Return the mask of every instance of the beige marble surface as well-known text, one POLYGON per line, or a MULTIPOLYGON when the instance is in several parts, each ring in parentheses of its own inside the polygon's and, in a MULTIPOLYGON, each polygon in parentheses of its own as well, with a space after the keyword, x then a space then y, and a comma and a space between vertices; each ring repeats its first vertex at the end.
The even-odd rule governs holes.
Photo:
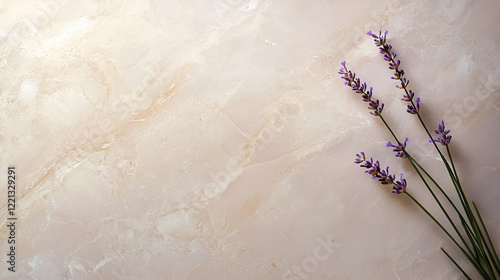
POLYGON ((443 118, 452 130, 452 149, 468 196, 479 203, 495 242, 500 248, 499 131, 500 58, 499 1, 372 1, 176 0, 100 0, 86 1, 52 0, 8 0, 0 2, 0 147, 1 153, 0 252, 7 261, 7 166, 17 167, 16 273, 9 272, 5 260, 0 267, 1 279, 403 279, 461 279, 461 274, 439 250, 447 247, 470 272, 471 267, 434 224, 405 195, 397 196, 374 181, 352 162, 361 150, 408 177, 409 190, 433 211, 437 209, 409 165, 393 156, 385 144, 391 137, 378 120, 370 116, 360 98, 345 86, 337 73, 343 59, 370 85, 386 106, 385 116, 400 136, 410 137, 409 150, 451 191, 445 171, 411 115, 407 114, 390 72, 366 31, 385 29, 415 92, 420 96, 426 120, 433 129, 443 118))

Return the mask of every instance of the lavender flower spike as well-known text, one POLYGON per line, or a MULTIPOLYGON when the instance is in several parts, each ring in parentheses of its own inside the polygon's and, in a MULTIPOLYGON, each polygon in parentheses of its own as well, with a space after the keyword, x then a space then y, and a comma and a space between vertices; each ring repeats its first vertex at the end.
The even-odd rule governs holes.
POLYGON ((418 114, 419 112, 419 108, 420 98, 418 97, 417 96, 415 106, 412 105, 414 104, 408 105, 407 106, 407 112, 411 114, 418 114))
POLYGON ((375 116, 380 116, 384 107, 384 106, 383 102, 379 107, 379 101, 378 99, 375 101, 370 101, 368 109, 372 109, 374 111, 369 113, 375 116))
POLYGON ((375 40, 377 46, 383 46, 386 42, 386 35, 389 33, 387 32, 389 31, 385 30, 383 37, 380 29, 378 36, 370 31, 366 33, 368 34, 366 35, 372 36, 374 38, 374 42, 375 40))
POLYGON ((356 155, 357 157, 354 162, 357 164, 359 164, 365 161, 366 159, 365 154, 366 153, 362 152, 361 153, 356 155))
POLYGON ((389 167, 387 167, 386 170, 381 170, 378 177, 379 178, 379 182, 384 185, 393 184, 393 183, 395 179, 395 175, 391 175, 389 172, 389 167))
POLYGON ((374 34, 370 30, 367 34, 374 38, 375 46, 379 47, 380 53, 384 55, 384 60, 389 61, 389 69, 394 70, 394 74, 391 78, 400 82, 396 87, 405 91, 405 93, 402 100, 412 104, 407 106, 407 112, 411 114, 418 114, 419 108, 419 104, 420 100, 418 97, 416 100, 416 104, 414 104, 413 99, 415 95, 412 91, 408 89, 409 80, 404 77, 405 72, 400 68, 401 60, 395 60, 396 54, 392 50, 392 46, 386 43, 386 36, 388 32, 386 29, 385 32, 379 31, 379 35, 374 34))
POLYGON ((407 184, 406 179, 403 178, 403 173, 401 173, 400 176, 400 180, 398 181, 394 184, 392 193, 399 194, 406 191, 407 184))
POLYGON ((360 79, 356 78, 356 74, 349 70, 346 66, 346 62, 344 60, 341 64, 342 66, 338 72, 341 76, 341 78, 345 80, 345 85, 349 86, 353 90, 357 93, 361 94, 363 101, 369 103, 368 109, 374 110, 370 113, 375 116, 380 116, 382 112, 384 107, 383 103, 381 104, 379 100, 372 100, 372 94, 373 88, 371 87, 367 90, 368 86, 364 83, 361 83, 360 79))
POLYGON ((377 179, 383 185, 392 185, 393 193, 398 194, 402 193, 406 191, 407 184, 405 179, 403 178, 403 174, 400 174, 400 180, 396 181, 394 175, 389 173, 389 167, 386 167, 386 169, 381 169, 379 161, 373 162, 373 159, 367 160, 364 152, 360 152, 362 153, 356 155, 357 157, 354 162, 362 167, 368 169, 364 172, 373 175, 372 179, 377 179))
POLYGON ((381 168, 380 170, 380 165, 379 161, 377 161, 374 163, 373 164, 373 159, 370 159, 370 162, 371 168, 370 168, 364 172, 372 175, 373 176, 372 179, 378 178, 380 176, 381 168))
POLYGON ((408 142, 408 138, 405 138, 405 141, 399 145, 392 144, 390 141, 386 144, 386 147, 392 147, 394 148, 393 151, 396 152, 396 157, 407 158, 405 151, 407 140, 408 142))
POLYGON ((411 102, 413 100, 414 94, 411 89, 410 91, 409 89, 409 92, 408 93, 404 95, 402 100, 407 102, 411 102))
POLYGON ((451 141, 452 136, 447 134, 451 131, 450 130, 446 130, 445 127, 444 121, 442 121, 441 124, 438 125, 438 129, 435 130, 435 133, 439 135, 440 135, 440 137, 432 140, 429 140, 429 143, 435 142, 436 143, 440 143, 444 146, 447 146, 451 141))
POLYGON ((387 44, 386 43, 386 36, 389 31, 385 30, 384 35, 380 30, 378 36, 370 31, 366 34, 374 38, 375 46, 379 47, 380 53, 384 55, 384 60, 389 61, 389 69, 394 70, 394 75, 391 79, 400 80, 402 84, 397 86, 397 87, 405 90, 409 82, 409 81, 404 78, 404 71, 399 69, 400 61, 396 61, 395 59, 397 55, 392 51, 392 46, 387 44))

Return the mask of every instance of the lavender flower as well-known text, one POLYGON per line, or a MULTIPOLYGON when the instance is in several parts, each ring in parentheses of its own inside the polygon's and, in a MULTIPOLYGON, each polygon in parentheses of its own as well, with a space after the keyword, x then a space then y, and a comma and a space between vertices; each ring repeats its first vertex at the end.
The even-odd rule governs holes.
POLYGON ((396 152, 396 157, 407 158, 406 154, 405 153, 406 144, 408 140, 408 138, 405 138, 405 141, 399 145, 392 144, 390 141, 386 144, 386 147, 392 147, 394 148, 393 151, 396 152))
POLYGON ((377 177, 380 172, 380 164, 378 161, 374 162, 373 163, 373 159, 369 159, 371 160, 365 161, 365 163, 360 165, 360 167, 365 167, 367 170, 364 172, 370 174, 373 176, 372 179, 378 178, 377 177))
POLYGON ((403 173, 401 173, 400 176, 400 180, 398 181, 394 184, 392 193, 401 194, 399 193, 406 192, 406 190, 407 184, 406 179, 403 178, 403 173))
POLYGON ((372 100, 373 90, 372 86, 368 91, 366 83, 361 83, 360 79, 356 78, 356 74, 349 70, 346 66, 346 62, 344 61, 341 63, 342 67, 340 68, 338 73, 342 76, 341 78, 345 80, 345 85, 349 86, 353 90, 357 93, 361 94, 364 102, 368 102, 370 106, 366 108, 373 110, 373 111, 369 113, 375 116, 380 116, 382 112, 384 107, 383 103, 381 104, 379 100, 372 100))
POLYGON ((359 164, 365 161, 366 160, 365 153, 363 152, 359 153, 361 154, 356 154, 357 158, 355 159, 355 163, 358 164, 359 164))
POLYGON ((394 183, 395 175, 391 175, 389 172, 389 167, 387 167, 386 170, 380 170, 378 178, 379 178, 379 182, 381 182, 381 184, 385 185, 394 183))
POLYGON ((374 111, 372 112, 369 113, 375 116, 380 116, 384 107, 384 105, 383 103, 379 106, 380 103, 378 99, 375 101, 370 101, 369 103, 369 107, 366 108, 371 109, 374 111))
MULTIPOLYGON (((409 83, 409 80, 405 79, 407 78, 403 78, 399 80, 401 80, 401 85, 396 85, 397 88, 402 89, 406 89, 409 83)), ((401 76, 402 78, 402 75, 401 76)))
MULTIPOLYGON (((383 185, 392 186, 392 193, 399 194, 404 193, 414 202, 440 227, 474 266, 483 279, 496 279, 500 274, 500 261, 495 250, 477 207, 472 201, 474 212, 463 190, 448 146, 451 140, 450 130, 446 128, 443 120, 435 131, 438 136, 434 140, 431 135, 429 142, 433 143, 447 169, 463 208, 466 214, 465 218, 461 212, 440 186, 406 151, 407 138, 401 143, 397 138, 393 131, 386 122, 381 114, 384 106, 379 100, 372 100, 372 88, 368 88, 366 83, 361 83, 360 79, 356 78, 356 74, 348 70, 344 61, 339 71, 346 84, 358 93, 362 95, 363 101, 367 102, 372 115, 379 116, 398 143, 387 142, 387 147, 392 147, 397 157, 409 158, 411 164, 447 218, 456 233, 460 238, 461 245, 448 231, 419 201, 406 191, 408 183, 401 173, 398 181, 389 171, 389 167, 383 168, 378 161, 374 161, 373 158, 367 159, 365 153, 361 152, 354 161, 375 179, 383 185), (459 216, 462 228, 457 228, 440 201, 437 197, 427 181, 427 177, 432 181, 437 189, 443 194, 459 216), (439 142, 446 147, 451 165, 436 144, 439 142), (468 243, 463 236, 463 232, 467 233, 468 243), (424 179, 421 171, 426 175, 424 179)), ((389 69, 394 71, 392 79, 399 81, 396 87, 405 91, 402 100, 407 102, 407 112, 418 116, 420 122, 428 134, 428 130, 421 117, 419 111, 420 98, 415 96, 414 92, 408 89, 409 82, 404 76, 405 72, 400 69, 401 60, 396 60, 396 55, 392 50, 392 46, 386 43, 387 29, 385 32, 379 31, 378 35, 368 31, 369 36, 373 37, 376 45, 389 65, 389 69)), ((471 279, 467 274, 445 250, 440 248, 447 256, 462 272, 467 279, 471 279)))
POLYGON ((414 94, 411 89, 410 91, 409 89, 409 92, 404 95, 402 100, 404 101, 411 102, 413 100, 414 94))
POLYGON ((397 62, 395 59, 397 55, 392 51, 392 46, 387 44, 386 43, 386 36, 389 31, 385 30, 384 35, 380 30, 378 36, 370 31, 366 34, 374 38, 375 45, 379 47, 380 53, 384 55, 384 60, 389 61, 389 69, 394 70, 394 75, 391 79, 400 80, 402 84, 397 86, 399 88, 405 89, 409 82, 409 81, 402 77, 404 76, 404 70, 399 70, 400 63, 399 59, 397 62))
POLYGON ((442 121, 441 124, 438 125, 438 129, 435 130, 435 133, 439 135, 440 135, 440 137, 432 140, 429 140, 429 143, 435 142, 436 143, 440 143, 444 146, 448 145, 450 143, 452 136, 447 134, 451 131, 450 130, 446 130, 445 127, 444 121, 442 121))
POLYGON ((403 178, 403 174, 400 175, 400 180, 396 181, 394 174, 390 174, 388 166, 386 169, 381 169, 379 161, 374 162, 372 158, 366 161, 366 157, 363 151, 362 153, 356 155, 357 157, 354 162, 357 164, 360 164, 360 167, 368 169, 364 172, 372 175, 372 179, 378 179, 379 182, 384 185, 392 185, 393 193, 398 194, 403 193, 401 192, 406 192, 406 188, 407 184, 405 179, 403 178))
POLYGON ((400 60, 395 61, 396 55, 392 50, 392 46, 386 43, 386 36, 388 32, 386 29, 383 35, 381 30, 378 36, 370 31, 366 34, 374 38, 375 45, 379 47, 380 53, 384 54, 384 60, 389 61, 389 69, 394 70, 394 73, 392 79, 400 81, 400 84, 396 85, 396 87, 405 91, 405 93, 402 100, 412 104, 407 106, 407 112, 411 114, 419 114, 419 104, 420 100, 418 97, 416 100, 416 105, 412 102, 415 95, 412 91, 408 89, 409 80, 404 77, 404 71, 400 69, 400 60))
POLYGON ((415 106, 413 105, 413 101, 411 105, 407 105, 407 112, 411 114, 418 114, 419 112, 419 108, 420 98, 418 97, 417 96, 415 106))
POLYGON ((388 31, 386 29, 383 36, 382 37, 381 30, 380 31, 378 36, 373 33, 370 31, 367 33, 368 35, 373 37, 375 42, 377 46, 381 46, 385 45, 386 41, 386 36, 388 33, 388 31))

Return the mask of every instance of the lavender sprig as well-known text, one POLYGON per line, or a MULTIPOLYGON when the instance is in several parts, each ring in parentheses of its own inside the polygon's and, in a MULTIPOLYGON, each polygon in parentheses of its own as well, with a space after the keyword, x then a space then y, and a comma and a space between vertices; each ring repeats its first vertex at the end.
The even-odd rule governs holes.
POLYGON ((407 112, 411 114, 419 114, 419 108, 420 98, 416 98, 416 103, 412 101, 415 95, 413 91, 409 90, 408 89, 409 80, 404 77, 405 72, 400 68, 401 60, 395 60, 396 56, 396 53, 392 52, 392 45, 387 44, 386 36, 388 32, 386 29, 383 35, 381 29, 378 36, 370 31, 366 33, 374 39, 375 45, 379 47, 380 53, 383 54, 384 60, 389 61, 389 69, 394 70, 393 76, 390 78, 392 79, 400 81, 400 84, 396 85, 396 87, 405 91, 402 100, 410 103, 407 107, 407 112))
MULTIPOLYGON (((420 105, 420 98, 418 97, 414 99, 415 95, 413 91, 408 89, 409 80, 404 77, 404 71, 400 67, 400 60, 395 61, 396 55, 392 50, 392 45, 387 44, 387 37, 388 32, 386 29, 383 35, 380 29, 378 36, 370 31, 366 33, 374 39, 375 44, 384 56, 384 60, 389 61, 389 69, 394 70, 394 74, 391 78, 400 81, 400 84, 395 86, 398 88, 403 89, 405 93, 403 96, 402 100, 409 103, 407 106, 407 112, 417 116, 428 136, 430 140, 429 142, 433 143, 450 175, 450 177, 458 193, 463 193, 457 173, 453 170, 448 161, 435 143, 440 143, 446 146, 451 139, 451 135, 449 139, 444 136, 440 139, 433 138, 419 113, 420 105)), ((464 209, 467 208, 468 215, 472 212, 466 198, 465 198, 460 202, 462 202, 464 209)), ((452 161, 451 165, 453 165, 452 161)))
POLYGON ((405 138, 405 141, 400 144, 396 145, 392 143, 389 141, 386 145, 386 147, 392 147, 394 148, 393 151, 396 152, 396 157, 407 158, 406 151, 405 153, 406 144, 408 140, 408 138, 405 138))
POLYGON ((361 83, 360 79, 356 78, 356 74, 348 69, 344 60, 341 64, 343 66, 340 68, 338 73, 342 76, 341 78, 345 80, 345 85, 350 86, 352 90, 353 90, 357 93, 361 94, 363 101, 369 103, 368 109, 373 110, 370 114, 377 116, 381 116, 384 106, 378 99, 374 100, 371 99, 373 94, 373 86, 368 91, 366 83, 361 83))
POLYGON ((354 162, 357 164, 360 164, 360 167, 368 169, 364 172, 372 175, 372 179, 377 179, 383 185, 392 185, 392 189, 393 189, 392 193, 399 194, 406 192, 407 184, 406 179, 404 179, 402 172, 400 175, 400 180, 395 181, 395 175, 389 173, 389 167, 386 167, 386 169, 381 169, 379 161, 374 162, 372 158, 366 161, 366 157, 363 151, 361 153, 356 155, 357 157, 354 162))
POLYGON ((418 96, 415 100, 417 101, 415 103, 411 102, 413 104, 407 105, 407 112, 411 114, 418 114, 419 112, 419 107, 420 99, 418 96))
MULTIPOLYGON (((457 212, 471 244, 471 246, 474 250, 474 255, 463 239, 460 233, 448 216, 445 210, 440 206, 462 241, 469 253, 468 254, 459 246, 461 250, 467 257, 484 279, 496 279, 495 275, 500 278, 500 261, 495 251, 494 247, 489 240, 489 234, 483 226, 485 235, 479 228, 479 225, 463 190, 449 150, 449 144, 451 140, 451 136, 447 135, 450 131, 445 129, 443 121, 435 131, 440 137, 434 139, 431 135, 419 113, 420 98, 416 98, 416 102, 412 101, 415 95, 408 87, 409 82, 404 76, 404 71, 400 69, 400 60, 395 61, 396 55, 392 50, 392 46, 387 44, 386 34, 389 32, 386 30, 383 35, 380 30, 378 36, 370 32, 366 33, 370 36, 373 37, 376 45, 384 56, 384 60, 389 61, 389 69, 394 70, 394 75, 390 78, 401 81, 396 87, 404 90, 405 93, 402 100, 409 102, 407 109, 408 113, 416 115, 424 128, 430 140, 434 145, 440 156, 450 176, 452 182, 456 190, 466 215, 468 223, 466 223, 461 214, 447 195, 441 188, 418 163, 410 159, 410 161, 417 165, 436 185, 457 212), (435 143, 440 143, 445 146, 451 163, 451 167, 446 158, 435 143), (488 241, 492 250, 487 246, 488 241)), ((470 279, 464 271, 458 266, 465 276, 470 279)), ((481 220, 480 214, 476 211, 477 217, 481 220)), ((450 256, 445 252, 448 257, 456 264, 450 256)))
MULTIPOLYGON (((377 179, 382 185, 393 185, 393 193, 399 194, 404 193, 410 197, 447 235, 467 258, 481 276, 485 279, 500 279, 500 261, 479 212, 474 204, 474 214, 461 185, 451 154, 449 147, 451 136, 445 126, 443 120, 436 130, 437 138, 432 137, 420 115, 420 97, 415 98, 415 93, 408 89, 409 80, 404 77, 405 72, 400 67, 401 61, 396 59, 396 55, 392 50, 392 46, 388 44, 386 36, 388 32, 387 29, 383 34, 380 30, 378 35, 368 32, 367 34, 374 38, 375 44, 383 55, 384 59, 389 62, 389 69, 394 70, 394 74, 391 78, 399 81, 397 88, 404 90, 403 101, 408 102, 407 112, 417 116, 429 137, 440 155, 454 185, 465 212, 465 218, 446 193, 432 177, 406 150, 407 137, 402 144, 398 139, 381 114, 384 104, 380 105, 380 100, 372 100, 372 87, 368 91, 365 83, 361 83, 360 79, 356 78, 356 74, 348 70, 344 61, 339 73, 346 82, 353 90, 362 95, 364 101, 369 103, 369 109, 373 110, 371 114, 380 117, 398 144, 389 142, 385 146, 394 148, 397 157, 407 158, 443 212, 460 239, 462 246, 415 198, 406 191, 406 181, 401 173, 400 180, 396 181, 395 175, 389 173, 389 167, 382 169, 378 160, 374 162, 372 158, 368 160, 363 152, 357 156, 355 163, 366 169, 365 173, 372 175, 372 179, 377 179), (463 228, 459 230, 429 185, 421 172, 431 180, 444 196, 456 212, 463 228), (435 143, 440 143, 446 147, 451 166, 446 158, 435 143), (462 237, 464 231, 469 242, 462 237)), ((467 279, 471 279, 444 249, 443 251, 462 272, 467 279)))
POLYGON ((433 142, 437 143, 441 143, 443 146, 447 146, 451 141, 452 136, 447 134, 451 131, 449 129, 447 130, 445 129, 445 125, 443 120, 438 126, 438 129, 435 130, 435 133, 441 136, 432 140, 429 140, 429 143, 433 142))
MULTIPOLYGON (((366 33, 374 39, 375 44, 383 55, 384 59, 389 62, 389 69, 394 70, 393 79, 401 81, 396 87, 404 90, 405 94, 403 96, 402 100, 409 103, 407 106, 407 112, 417 116, 428 136, 430 140, 429 142, 433 143, 450 175, 450 177, 458 192, 463 193, 459 179, 456 172, 453 171, 448 161, 435 143, 440 143, 446 146, 451 139, 451 135, 448 139, 445 134, 442 138, 436 139, 432 137, 428 129, 419 113, 420 105, 420 97, 415 98, 415 93, 407 88, 410 81, 403 77, 405 73, 400 67, 400 60, 395 61, 396 55, 392 50, 392 45, 387 44, 387 37, 388 31, 386 30, 382 33, 381 29, 377 35, 370 31, 366 33)), ((462 200, 464 208, 468 208, 467 212, 471 213, 466 197, 462 200)), ((452 161, 451 165, 453 165, 452 161)))
POLYGON ((412 90, 408 90, 410 91, 404 95, 402 99, 404 101, 409 102, 413 100, 414 96, 414 94, 412 90))
POLYGON ((400 81, 400 85, 395 86, 402 89, 406 89, 410 81, 403 77, 405 72, 399 68, 401 62, 398 60, 396 61, 395 59, 397 55, 392 51, 392 45, 386 44, 386 35, 389 33, 386 29, 383 35, 381 29, 378 36, 370 31, 366 34, 374 38, 375 45, 379 47, 380 53, 384 55, 384 60, 389 61, 389 69, 394 70, 394 74, 392 78, 400 81))

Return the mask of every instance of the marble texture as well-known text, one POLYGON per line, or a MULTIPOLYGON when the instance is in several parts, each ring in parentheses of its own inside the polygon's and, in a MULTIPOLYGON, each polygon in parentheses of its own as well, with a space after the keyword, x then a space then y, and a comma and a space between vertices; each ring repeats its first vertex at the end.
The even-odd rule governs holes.
POLYGON ((367 82, 386 106, 385 116, 399 135, 410 137, 409 149, 451 191, 445 172, 412 115, 406 114, 390 72, 366 32, 385 28, 413 89, 422 99, 422 109, 432 129, 444 118, 453 132, 452 148, 461 178, 471 199, 478 202, 496 244, 500 249, 500 153, 497 145, 500 134, 500 32, 498 28, 499 1, 363 1, 185 0, 90 0, 86 1, 50 0, 7 0, 0 3, 0 142, 2 174, 0 213, 0 251, 7 260, 7 166, 17 166, 17 260, 15 273, 8 271, 4 261, 0 270, 1 279, 345 279, 462 279, 460 273, 439 250, 447 247, 470 272, 471 267, 440 231, 406 196, 395 196, 353 164, 354 155, 362 150, 408 178, 409 190, 433 211, 438 211, 410 166, 394 157, 384 144, 392 138, 380 122, 369 114, 360 98, 344 86, 336 71, 343 60, 367 82))

